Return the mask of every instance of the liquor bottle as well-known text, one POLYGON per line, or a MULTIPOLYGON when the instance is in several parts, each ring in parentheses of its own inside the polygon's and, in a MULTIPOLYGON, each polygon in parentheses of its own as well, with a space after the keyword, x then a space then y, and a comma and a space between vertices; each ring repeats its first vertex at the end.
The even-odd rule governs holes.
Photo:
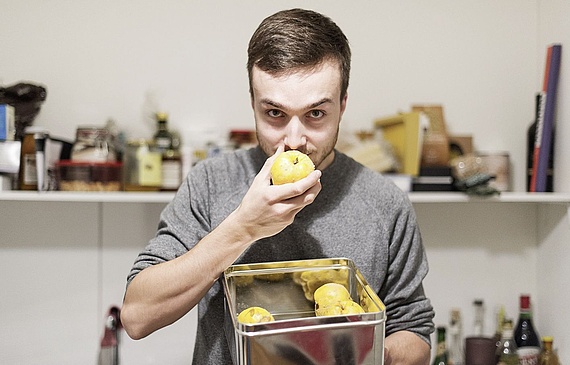
POLYGON ((484 303, 482 299, 476 299, 473 303, 475 315, 474 316, 474 328, 473 335, 478 337, 483 336, 483 327, 484 327, 483 323, 484 311, 484 303))
POLYGON ((498 347, 500 346, 501 342, 503 329, 505 321, 505 308, 502 304, 498 310, 496 314, 496 328, 495 333, 493 337, 494 342, 495 341, 497 348, 497 352, 496 363, 498 363, 499 359, 499 354, 498 347))
POLYGON ((169 148, 162 155, 162 161, 161 170, 162 176, 161 191, 176 191, 179 187, 181 183, 182 177, 182 162, 181 155, 179 149, 169 148))
POLYGON ((177 190, 181 183, 182 177, 182 161, 180 151, 180 139, 168 129, 168 114, 163 112, 156 113, 157 125, 157 131, 154 136, 154 140, 156 151, 162 154, 161 169, 161 191, 173 191, 177 190))
POLYGON ((539 336, 533 327, 531 310, 530 309, 530 295, 520 295, 520 309, 519 318, 514 333, 514 337, 518 348, 517 352, 521 365, 538 365, 541 351, 539 336))
POLYGON ((498 360, 497 365, 519 365, 519 358, 517 354, 517 348, 516 344, 514 340, 512 320, 509 319, 504 321, 502 333, 501 340, 497 347, 497 351, 496 353, 498 360))
POLYGON ((446 331, 445 327, 437 327, 437 346, 436 355, 431 365, 448 365, 448 354, 446 346, 446 331))
POLYGON ((452 309, 449 330, 450 345, 449 346, 449 363, 453 365, 464 365, 464 353, 462 343, 462 327, 461 314, 459 309, 452 309))
POLYGON ((42 190, 42 184, 40 184, 40 188, 38 188, 38 179, 42 179, 42 171, 38 171, 38 152, 37 140, 45 139, 50 134, 47 130, 38 126, 28 126, 23 133, 25 133, 21 144, 19 179, 18 185, 20 190, 42 190))
POLYGON ((540 365, 559 365, 559 359, 556 353, 553 349, 553 337, 547 336, 542 338, 543 349, 541 353, 540 360, 540 365))
POLYGON ((153 137, 154 143, 155 141, 155 146, 158 151, 162 153, 171 147, 173 138, 168 128, 168 113, 160 112, 156 114, 157 126, 157 130, 153 137))

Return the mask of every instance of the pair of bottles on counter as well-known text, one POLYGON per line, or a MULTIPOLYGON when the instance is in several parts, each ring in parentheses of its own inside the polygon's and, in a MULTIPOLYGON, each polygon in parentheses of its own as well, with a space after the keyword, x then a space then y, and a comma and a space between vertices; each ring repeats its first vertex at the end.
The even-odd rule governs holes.
POLYGON ((160 112, 156 114, 157 126, 157 130, 153 138, 155 147, 162 157, 161 170, 161 190, 168 191, 176 191, 182 182, 182 160, 180 150, 180 138, 170 131, 168 127, 168 113, 160 112))
POLYGON ((462 326, 461 315, 459 309, 452 309, 449 328, 449 349, 446 344, 446 328, 442 326, 437 328, 437 341, 436 356, 431 364, 436 365, 463 365, 464 361, 463 359, 464 355, 462 343, 462 326))
MULTIPOLYGON (((498 345, 497 351, 498 365, 510 365, 527 364, 528 359, 521 359, 518 354, 519 350, 517 347, 514 337, 514 333, 512 325, 512 321, 508 320, 504 323, 501 342, 498 345)), ((553 337, 543 337, 542 341, 543 347, 538 357, 538 360, 529 360, 532 361, 538 361, 537 364, 542 365, 559 365, 559 360, 557 355, 553 348, 553 337)))
POLYGON ((531 308, 530 307, 530 295, 520 295, 520 310, 517 325, 513 330, 512 320, 504 320, 503 325, 502 337, 497 348, 497 354, 498 364, 503 365, 513 365, 517 364, 524 365, 559 365, 558 358, 552 347, 553 341, 553 337, 544 337, 542 341, 542 349, 540 338, 533 325, 531 308))

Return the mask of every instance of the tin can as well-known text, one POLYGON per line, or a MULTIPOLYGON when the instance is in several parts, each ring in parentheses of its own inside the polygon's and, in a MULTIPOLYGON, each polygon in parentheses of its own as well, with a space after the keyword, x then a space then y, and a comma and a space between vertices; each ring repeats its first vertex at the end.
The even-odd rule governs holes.
POLYGON ((124 191, 157 191, 161 189, 162 176, 161 172, 162 164, 162 157, 161 153, 155 150, 153 142, 143 139, 134 140, 128 141, 125 156, 124 191))
POLYGON ((323 365, 333 364, 376 365, 383 365, 386 314, 384 305, 351 260, 343 258, 305 260, 236 265, 231 266, 224 272, 225 314, 224 328, 234 365, 291 364, 291 359, 307 359, 304 363, 323 365), (315 304, 307 299, 312 296, 308 291, 320 280, 326 281, 333 277, 334 281, 345 286, 350 293, 352 298, 362 306, 364 313, 332 316, 315 316, 315 304), (255 324, 245 324, 237 321, 238 313, 250 306, 259 306, 268 310, 275 321, 255 324))

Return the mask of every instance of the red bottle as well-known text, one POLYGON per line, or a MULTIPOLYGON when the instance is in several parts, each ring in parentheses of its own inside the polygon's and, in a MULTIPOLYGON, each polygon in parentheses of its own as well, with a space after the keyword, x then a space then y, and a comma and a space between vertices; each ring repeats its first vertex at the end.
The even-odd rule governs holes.
POLYGON ((515 341, 518 348, 517 353, 519 357, 519 365, 537 365, 539 364, 541 348, 540 338, 533 326, 532 319, 532 314, 530 308, 530 295, 520 295, 520 310, 518 322, 515 329, 514 336, 515 341))

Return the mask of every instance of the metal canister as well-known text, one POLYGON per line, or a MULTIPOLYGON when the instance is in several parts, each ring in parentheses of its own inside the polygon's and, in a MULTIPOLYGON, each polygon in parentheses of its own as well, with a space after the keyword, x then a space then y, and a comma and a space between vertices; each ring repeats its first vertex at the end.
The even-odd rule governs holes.
POLYGON ((144 139, 128 140, 126 152, 124 158, 125 174, 124 189, 127 191, 158 191, 161 187, 162 178, 161 174, 162 156, 160 152, 155 150, 153 142, 144 139))

